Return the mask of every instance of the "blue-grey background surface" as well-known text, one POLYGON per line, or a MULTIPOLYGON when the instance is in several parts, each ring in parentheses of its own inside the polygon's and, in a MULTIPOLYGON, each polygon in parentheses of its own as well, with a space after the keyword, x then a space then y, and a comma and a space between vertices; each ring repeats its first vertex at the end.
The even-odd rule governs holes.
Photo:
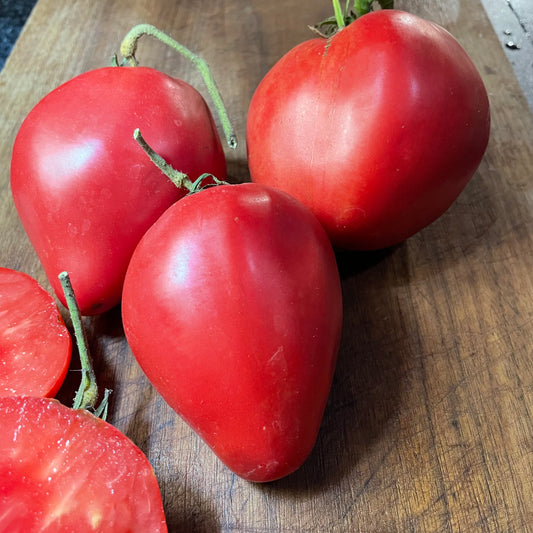
POLYGON ((0 69, 2 68, 25 22, 37 0, 0 0, 0 69))

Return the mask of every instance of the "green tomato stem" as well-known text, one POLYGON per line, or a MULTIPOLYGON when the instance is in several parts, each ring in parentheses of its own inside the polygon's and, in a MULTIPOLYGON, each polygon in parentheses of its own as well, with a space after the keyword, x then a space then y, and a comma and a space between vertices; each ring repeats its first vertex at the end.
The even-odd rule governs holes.
POLYGON ((340 0, 332 0, 335 18, 337 26, 339 30, 345 27, 345 15, 342 11, 339 1, 340 0))
POLYGON ((217 178, 211 174, 207 173, 201 174, 193 183, 186 174, 177 170, 173 167, 149 145, 143 137, 138 127, 134 132, 133 137, 143 150, 153 164, 179 188, 185 188, 189 194, 197 192, 208 186, 215 185, 228 185, 228 183, 217 178), (203 181, 210 180, 212 183, 204 187, 203 181))
POLYGON ((133 66, 139 65, 135 57, 138 40, 144 35, 149 35, 156 38, 176 51, 189 60, 199 71, 202 76, 217 111, 226 139, 228 146, 234 150, 237 146, 237 138, 231 123, 221 96, 207 63, 203 59, 175 40, 157 28, 149 24, 141 24, 132 28, 121 43, 120 50, 125 62, 133 66))
MULTIPOLYGON (((81 382, 73 402, 73 408, 78 409, 95 410, 95 406, 98 398, 98 390, 97 383, 89 351, 88 344, 84 328, 82 323, 80 310, 73 289, 68 272, 61 272, 58 277, 62 286, 73 327, 81 364, 81 382)), ((107 413, 107 401, 110 391, 106 389, 105 397, 100 406, 96 411, 98 417, 103 414, 104 420, 107 413)))
POLYGON ((309 28, 315 33, 321 37, 328 39, 363 15, 367 14, 373 10, 373 5, 375 1, 379 3, 382 9, 393 9, 394 4, 394 0, 357 0, 353 0, 353 8, 351 8, 351 0, 346 0, 344 11, 342 11, 339 0, 332 0, 334 12, 334 16, 328 18, 320 22, 316 25, 309 28))
POLYGON ((133 137, 145 152, 151 161, 166 176, 179 188, 184 188, 190 192, 194 190, 194 185, 186 174, 174 169, 164 158, 154 151, 152 147, 148 145, 146 141, 143 137, 138 127, 134 132, 133 137))

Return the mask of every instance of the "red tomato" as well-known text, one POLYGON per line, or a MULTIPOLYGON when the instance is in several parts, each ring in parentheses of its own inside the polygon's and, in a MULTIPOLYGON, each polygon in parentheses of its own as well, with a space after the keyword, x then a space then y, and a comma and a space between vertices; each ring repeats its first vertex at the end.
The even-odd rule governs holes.
POLYGON ((22 124, 14 145, 11 169, 11 186, 15 204, 24 227, 42 263, 51 284, 60 300, 65 303, 57 276, 63 269, 69 272, 82 314, 95 314, 105 311, 120 301, 123 280, 130 257, 141 236, 166 209, 187 192, 178 189, 151 163, 132 137, 135 128, 141 128, 146 139, 168 162, 194 179, 204 172, 212 173, 223 180, 226 174, 225 158, 212 116, 202 96, 189 85, 153 69, 142 67, 109 67, 86 72, 54 90, 38 103, 22 124))
POLYGON ((150 380, 170 406, 180 414, 233 472, 250 481, 269 481, 285 476, 300 466, 314 445, 332 380, 341 330, 342 308, 340 282, 334 254, 325 232, 311 212, 290 196, 271 188, 248 183, 239 185, 214 187, 187 197, 171 207, 149 230, 134 253, 125 279, 122 308, 125 332, 133 353, 150 380))
POLYGON ((253 181, 283 189, 306 204, 318 217, 336 246, 351 249, 378 249, 403 241, 439 217, 453 202, 476 170, 488 144, 490 120, 487 94, 479 73, 459 43, 444 28, 410 14, 393 10, 381 10, 363 16, 329 39, 316 38, 303 43, 288 52, 270 71, 257 88, 250 105, 247 126, 247 142, 250 172, 253 181))
POLYGON ((21 272, 5 268, 0 268, 0 397, 16 395, 47 396, 55 396, 64 380, 70 363, 72 345, 71 338, 52 296, 41 287, 36 280, 21 272))
POLYGON ((130 440, 114 427, 86 411, 68 408, 55 400, 26 397, 0 398, 0 526, 0 531, 14 533, 65 533, 69 532, 155 533, 167 531, 160 492, 154 473, 146 457, 130 440))

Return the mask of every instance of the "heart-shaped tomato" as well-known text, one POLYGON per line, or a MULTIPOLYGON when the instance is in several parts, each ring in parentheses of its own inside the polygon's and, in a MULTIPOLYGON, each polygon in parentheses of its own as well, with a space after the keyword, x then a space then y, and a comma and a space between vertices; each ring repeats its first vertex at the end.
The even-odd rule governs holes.
POLYGON ((489 101, 481 77, 463 48, 448 32, 434 23, 401 11, 384 9, 363 16, 328 39, 316 38, 300 44, 290 51, 269 71, 256 90, 249 108, 247 127, 247 145, 251 177, 253 181, 285 190, 308 206, 321 221, 335 246, 351 249, 376 249, 396 244, 417 232, 443 214, 461 192, 478 167, 488 142, 490 125, 489 101))
POLYGON ((341 287, 334 253, 325 231, 307 208, 287 194, 268 187, 248 183, 213 187, 184 198, 167 210, 142 239, 132 258, 125 280, 122 307, 125 332, 132 351, 150 380, 166 400, 207 443, 224 463, 239 476, 252 481, 267 481, 286 476, 302 464, 314 445, 329 392, 336 360, 342 321, 341 287))
POLYGON ((202 96, 188 84, 147 67, 109 67, 86 72, 52 91, 37 104, 24 121, 15 140, 11 168, 11 185, 13 197, 20 219, 58 297, 65 303, 57 275, 65 269, 69 272, 82 314, 95 314, 105 311, 120 301, 123 280, 131 254, 144 233, 166 209, 187 192, 177 188, 148 160, 131 136, 138 126, 153 147, 171 164, 194 179, 206 171, 224 179, 226 172, 225 158, 212 116, 202 96))

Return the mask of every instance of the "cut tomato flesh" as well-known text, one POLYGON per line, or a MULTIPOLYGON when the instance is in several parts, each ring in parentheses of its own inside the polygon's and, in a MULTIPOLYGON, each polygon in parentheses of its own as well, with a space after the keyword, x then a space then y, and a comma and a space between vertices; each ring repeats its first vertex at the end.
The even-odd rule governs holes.
POLYGON ((70 363, 72 347, 72 340, 53 298, 36 280, 24 273, 5 268, 0 268, 0 397, 16 395, 41 396, 54 396, 64 380, 70 363))
POLYGON ((0 397, 0 524, 0 531, 14 533, 58 533, 69 532, 158 533, 167 531, 160 491, 153 471, 146 457, 138 447, 116 428, 86 411, 70 409, 53 399, 29 397, 0 397))

